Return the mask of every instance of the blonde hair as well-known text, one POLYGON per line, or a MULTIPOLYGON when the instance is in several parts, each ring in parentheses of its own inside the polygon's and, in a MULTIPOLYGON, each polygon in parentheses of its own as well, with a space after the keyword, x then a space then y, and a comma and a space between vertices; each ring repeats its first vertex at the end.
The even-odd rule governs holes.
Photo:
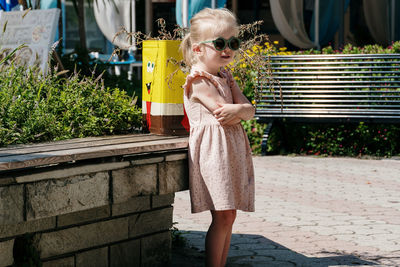
POLYGON ((226 8, 218 9, 205 8, 193 16, 190 21, 190 29, 183 39, 180 45, 180 50, 182 51, 184 60, 186 65, 190 67, 196 62, 195 58, 192 52, 192 44, 197 42, 204 41, 203 39, 205 34, 210 35, 216 36, 228 30, 233 30, 237 34, 239 30, 238 22, 234 14, 226 8))

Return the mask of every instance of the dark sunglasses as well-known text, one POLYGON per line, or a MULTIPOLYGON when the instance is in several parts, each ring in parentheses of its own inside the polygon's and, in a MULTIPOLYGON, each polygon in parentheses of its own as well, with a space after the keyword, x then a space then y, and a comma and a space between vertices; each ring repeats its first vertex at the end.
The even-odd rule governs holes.
POLYGON ((225 50, 226 46, 228 45, 229 48, 234 51, 238 50, 240 46, 241 40, 238 38, 233 36, 227 40, 221 37, 216 38, 218 39, 213 40, 200 42, 200 44, 203 43, 213 43, 215 48, 217 51, 221 51, 225 50))

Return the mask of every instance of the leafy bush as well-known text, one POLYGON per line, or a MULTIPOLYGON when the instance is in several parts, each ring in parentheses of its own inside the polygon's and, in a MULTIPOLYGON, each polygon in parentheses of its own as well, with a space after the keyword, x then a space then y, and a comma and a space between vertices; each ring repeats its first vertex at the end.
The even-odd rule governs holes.
POLYGON ((392 156, 399 153, 400 144, 398 138, 400 132, 400 128, 392 125, 376 125, 378 124, 369 125, 362 123, 352 125, 326 125, 315 127, 304 127, 307 132, 306 139, 303 150, 298 151, 299 153, 303 153, 319 155, 342 155, 340 156, 352 155, 363 156, 361 155, 388 156, 392 156))
POLYGON ((275 154, 284 154, 291 153, 312 155, 333 156, 356 156, 360 157, 366 155, 382 157, 390 157, 400 153, 400 141, 398 137, 400 133, 400 127, 384 124, 367 124, 363 123, 355 124, 311 124, 289 123, 284 122, 273 127, 270 136, 267 146, 268 153, 275 154))
POLYGON ((251 119, 253 120, 246 121, 242 121, 242 124, 247 134, 253 154, 261 154, 261 149, 262 137, 265 129, 267 125, 258 123, 255 119, 251 119))
POLYGON ((292 54, 385 54, 400 53, 400 41, 396 41, 398 42, 394 42, 389 46, 385 48, 377 44, 369 45, 367 45, 363 47, 353 46, 355 45, 349 44, 345 45, 342 50, 335 50, 330 46, 325 47, 320 50, 316 50, 312 49, 303 51, 292 52, 292 54))
POLYGON ((89 51, 82 51, 77 48, 78 52, 74 52, 70 54, 65 54, 60 58, 64 68, 72 72, 78 72, 79 76, 86 77, 97 76, 102 75, 105 87, 118 88, 127 92, 130 96, 134 95, 138 96, 138 104, 142 103, 141 102, 141 77, 137 77, 134 75, 128 80, 128 73, 122 67, 120 75, 110 74, 109 69, 114 67, 109 63, 105 63, 100 61, 96 59, 93 59, 88 56, 89 51))
POLYGON ((99 78, 91 77, 80 78, 76 73, 66 78, 54 72, 50 73, 46 76, 41 75, 37 70, 14 66, 8 66, 2 65, 0 69, 0 146, 6 146, 12 144, 16 144, 66 139, 81 137, 112 134, 131 133, 142 126, 141 111, 135 106, 136 98, 128 96, 123 90, 107 88, 99 78))
MULTIPOLYGON (((268 75, 268 73, 271 69, 269 65, 266 60, 266 56, 271 55, 286 55, 291 54, 291 52, 287 52, 285 48, 278 48, 272 44, 268 42, 264 42, 263 45, 253 45, 252 47, 248 47, 243 51, 241 56, 236 58, 234 62, 229 65, 228 66, 232 73, 236 81, 246 97, 251 101, 256 98, 257 90, 256 90, 258 85, 257 82, 259 75, 268 75)), ((251 41, 248 45, 252 45, 251 41)))

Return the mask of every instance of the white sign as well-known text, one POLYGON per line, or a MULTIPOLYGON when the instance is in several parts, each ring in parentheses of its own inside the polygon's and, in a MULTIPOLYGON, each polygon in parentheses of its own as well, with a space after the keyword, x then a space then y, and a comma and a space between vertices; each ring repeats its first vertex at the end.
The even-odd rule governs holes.
POLYGON ((0 12, 0 48, 1 50, 10 52, 21 44, 25 44, 26 46, 17 52, 17 64, 24 64, 30 66, 36 65, 40 67, 45 74, 47 71, 47 66, 50 49, 53 44, 59 19, 60 11, 59 9, 49 9, 45 10, 39 10, 7 12, 0 12))

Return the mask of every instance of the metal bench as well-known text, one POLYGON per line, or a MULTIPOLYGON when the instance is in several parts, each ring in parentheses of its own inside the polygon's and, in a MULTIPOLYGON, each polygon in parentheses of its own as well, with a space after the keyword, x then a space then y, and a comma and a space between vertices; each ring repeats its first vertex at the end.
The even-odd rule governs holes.
POLYGON ((359 122, 374 123, 400 123, 400 54, 337 54, 333 55, 307 55, 273 56, 269 58, 273 77, 272 82, 268 77, 260 78, 258 82, 259 95, 256 101, 256 117, 260 123, 269 123, 263 136, 262 147, 262 152, 265 156, 268 136, 275 121, 314 123, 355 123, 359 122))

